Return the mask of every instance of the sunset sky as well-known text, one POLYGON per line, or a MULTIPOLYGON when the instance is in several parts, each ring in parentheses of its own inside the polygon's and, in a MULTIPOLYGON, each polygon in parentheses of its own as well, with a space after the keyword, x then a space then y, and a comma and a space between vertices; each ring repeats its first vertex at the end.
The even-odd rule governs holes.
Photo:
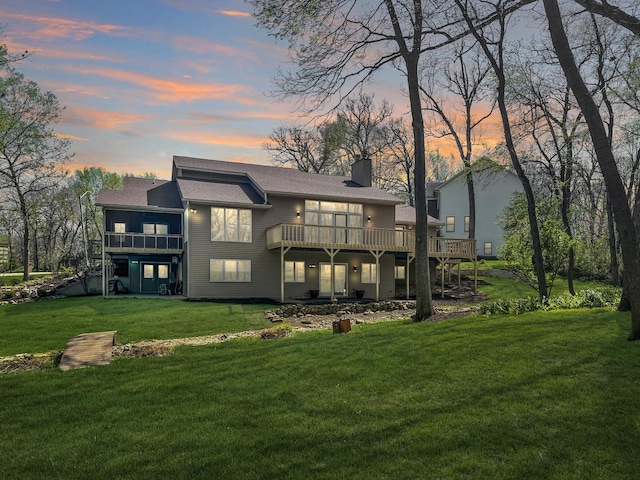
MULTIPOLYGON (((42 88, 54 92, 65 111, 55 131, 72 139, 75 156, 68 168, 72 170, 86 165, 97 166, 119 173, 155 172, 160 178, 168 178, 173 154, 225 160, 269 164, 269 157, 262 147, 271 131, 278 126, 302 122, 293 111, 293 102, 281 103, 270 97, 272 77, 287 58, 286 45, 277 43, 256 27, 248 6, 241 0, 0 0, 1 41, 14 53, 27 50, 34 53, 18 64, 18 69, 42 88)), ((382 80, 377 85, 376 100, 387 99, 394 103, 396 115, 407 114, 407 103, 401 92, 402 76, 382 80)))

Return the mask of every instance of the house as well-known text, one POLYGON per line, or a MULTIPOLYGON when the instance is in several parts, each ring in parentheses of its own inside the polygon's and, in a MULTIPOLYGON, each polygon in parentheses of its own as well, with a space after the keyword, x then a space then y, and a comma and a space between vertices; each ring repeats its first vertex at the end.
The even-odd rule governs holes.
MULTIPOLYGON (((174 156, 171 181, 126 177, 122 190, 101 190, 96 201, 104 209, 103 294, 132 293, 179 293, 191 299, 227 299, 260 298, 278 300, 316 296, 330 298, 355 296, 363 291, 368 298, 392 298, 396 296, 396 283, 404 281, 407 295, 413 277, 415 210, 401 205, 399 199, 371 185, 371 160, 361 158, 353 164, 350 177, 314 174, 286 168, 174 156)), ((454 241, 437 238, 438 219, 430 218, 429 231, 434 243, 428 246, 440 255, 452 256, 454 241)), ((465 246, 472 240, 461 240, 465 246)))
MULTIPOLYGON (((499 219, 512 198, 514 193, 522 191, 522 185, 516 174, 503 168, 498 168, 496 164, 486 162, 481 168, 476 168, 473 174, 476 210, 475 238, 478 257, 496 257, 498 248, 504 243, 503 229, 499 224, 499 219)), ((468 238, 469 233, 469 212, 468 193, 465 175, 463 171, 444 182, 436 182, 427 184, 427 191, 428 213, 445 223, 439 234, 444 238, 468 238)))

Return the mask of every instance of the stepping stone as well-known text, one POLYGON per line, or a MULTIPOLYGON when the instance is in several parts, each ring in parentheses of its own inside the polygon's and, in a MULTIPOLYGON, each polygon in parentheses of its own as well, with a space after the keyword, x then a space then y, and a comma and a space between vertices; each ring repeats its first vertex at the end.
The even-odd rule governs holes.
POLYGON ((67 343, 60 362, 59 368, 64 371, 96 365, 106 365, 110 363, 112 355, 112 348, 115 343, 116 331, 87 333, 76 336, 70 339, 67 343))

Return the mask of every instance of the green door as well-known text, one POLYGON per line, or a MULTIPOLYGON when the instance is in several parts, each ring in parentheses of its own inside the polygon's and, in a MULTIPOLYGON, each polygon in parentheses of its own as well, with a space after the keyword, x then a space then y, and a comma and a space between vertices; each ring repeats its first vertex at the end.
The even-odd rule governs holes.
POLYGON ((170 263, 142 263, 141 293, 159 293, 162 284, 166 285, 167 290, 169 287, 169 275, 170 263))

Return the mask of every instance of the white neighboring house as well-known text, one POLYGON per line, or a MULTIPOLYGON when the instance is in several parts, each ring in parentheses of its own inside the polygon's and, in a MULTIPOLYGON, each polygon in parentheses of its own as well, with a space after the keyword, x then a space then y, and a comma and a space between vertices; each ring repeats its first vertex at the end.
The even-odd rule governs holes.
MULTIPOLYGON (((505 242, 502 228, 499 224, 499 219, 512 198, 514 193, 523 191, 521 183, 516 174, 504 169, 497 170, 491 167, 473 173, 474 186, 476 205, 476 253, 478 257, 496 257, 498 248, 505 242)), ((440 230, 440 235, 445 238, 463 238, 468 237, 469 227, 469 213, 468 192, 464 172, 460 172, 447 181, 440 183, 434 183, 427 186, 429 209, 429 214, 437 217, 444 225, 440 230)))

